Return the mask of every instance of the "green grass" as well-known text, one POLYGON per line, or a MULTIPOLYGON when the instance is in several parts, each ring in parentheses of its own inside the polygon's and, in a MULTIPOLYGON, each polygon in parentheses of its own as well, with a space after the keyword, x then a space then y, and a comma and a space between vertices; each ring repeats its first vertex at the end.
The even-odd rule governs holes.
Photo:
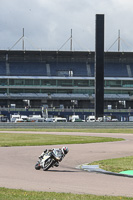
POLYGON ((126 157, 111 159, 104 160, 98 161, 96 161, 90 164, 94 165, 99 165, 99 167, 107 171, 115 172, 119 172, 129 170, 133 170, 133 156, 128 156, 130 157, 126 157))
POLYGON ((0 129, 0 131, 27 131, 42 132, 76 132, 91 133, 133 133, 133 129, 75 129, 77 128, 73 129, 56 129, 58 128, 54 129, 40 129, 36 128, 38 129, 34 128, 35 129, 29 128, 25 129, 21 128, 15 128, 9 129, 3 128, 5 129, 0 129))
POLYGON ((28 191, 12 189, 0 188, 0 199, 3 200, 133 200, 133 198, 129 197, 125 197, 103 196, 90 195, 80 194, 62 193, 48 192, 42 192, 28 191))
POLYGON ((32 134, 14 133, 0 133, 0 146, 4 147, 9 146, 31 146, 48 145, 67 144, 78 144, 91 143, 108 142, 121 141, 124 140, 120 138, 102 137, 85 136, 81 136, 63 135, 58 135, 40 134, 32 134))

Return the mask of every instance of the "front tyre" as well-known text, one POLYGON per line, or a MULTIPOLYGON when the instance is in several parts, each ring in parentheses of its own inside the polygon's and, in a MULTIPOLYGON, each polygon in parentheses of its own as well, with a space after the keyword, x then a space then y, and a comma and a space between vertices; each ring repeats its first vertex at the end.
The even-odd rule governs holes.
POLYGON ((43 171, 47 171, 49 168, 53 166, 53 159, 52 158, 48 158, 45 162, 44 164, 43 171))
POLYGON ((40 170, 41 166, 40 168, 40 162, 37 162, 35 166, 36 171, 37 170, 40 170))

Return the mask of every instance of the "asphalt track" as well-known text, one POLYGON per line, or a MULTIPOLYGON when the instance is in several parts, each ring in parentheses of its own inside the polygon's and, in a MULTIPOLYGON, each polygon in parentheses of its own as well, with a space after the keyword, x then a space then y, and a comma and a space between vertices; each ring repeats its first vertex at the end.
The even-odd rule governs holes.
POLYGON ((96 136, 110 137, 124 138, 126 141, 114 142, 103 143, 87 144, 81 144, 67 145, 70 149, 69 153, 60 164, 58 168, 53 168, 46 172, 42 170, 37 171, 33 168, 41 152, 46 148, 61 147, 58 145, 53 146, 48 146, 14 147, 0 147, 0 187, 13 188, 21 189, 38 191, 59 192, 71 193, 86 194, 104 195, 121 196, 126 196, 133 197, 133 178, 123 177, 116 176, 83 171, 75 168, 75 167, 84 163, 89 163, 93 161, 112 158, 116 158, 126 156, 133 156, 133 134, 125 134, 93 133, 46 133, 49 134, 66 134, 96 136))

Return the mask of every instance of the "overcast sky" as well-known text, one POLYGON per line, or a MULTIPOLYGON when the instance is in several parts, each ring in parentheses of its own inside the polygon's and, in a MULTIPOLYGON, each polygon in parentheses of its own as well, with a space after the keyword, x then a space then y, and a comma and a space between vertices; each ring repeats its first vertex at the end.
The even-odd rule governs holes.
POLYGON ((23 27, 25 34, 25 50, 35 50, 39 49, 44 50, 57 50, 61 48, 61 50, 70 50, 70 40, 63 46, 70 37, 71 30, 72 28, 73 42, 73 50, 90 51, 95 51, 95 18, 96 14, 105 14, 105 52, 112 46, 111 51, 117 51, 118 42, 114 42, 118 39, 118 30, 120 30, 121 40, 121 51, 133 51, 133 0, 0 0, 0 50, 6 50, 11 48, 16 49, 22 49, 22 41, 18 42, 14 48, 13 45, 21 38, 23 27))

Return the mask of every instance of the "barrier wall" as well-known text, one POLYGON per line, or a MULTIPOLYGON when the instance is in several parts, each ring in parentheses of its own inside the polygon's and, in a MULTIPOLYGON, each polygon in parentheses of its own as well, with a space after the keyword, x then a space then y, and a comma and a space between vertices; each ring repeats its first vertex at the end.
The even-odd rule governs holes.
POLYGON ((61 129, 59 128, 68 129, 133 129, 133 122, 74 122, 76 123, 68 122, 26 122, 18 123, 4 122, 0 122, 0 129, 15 129, 19 128, 26 129, 61 129))

